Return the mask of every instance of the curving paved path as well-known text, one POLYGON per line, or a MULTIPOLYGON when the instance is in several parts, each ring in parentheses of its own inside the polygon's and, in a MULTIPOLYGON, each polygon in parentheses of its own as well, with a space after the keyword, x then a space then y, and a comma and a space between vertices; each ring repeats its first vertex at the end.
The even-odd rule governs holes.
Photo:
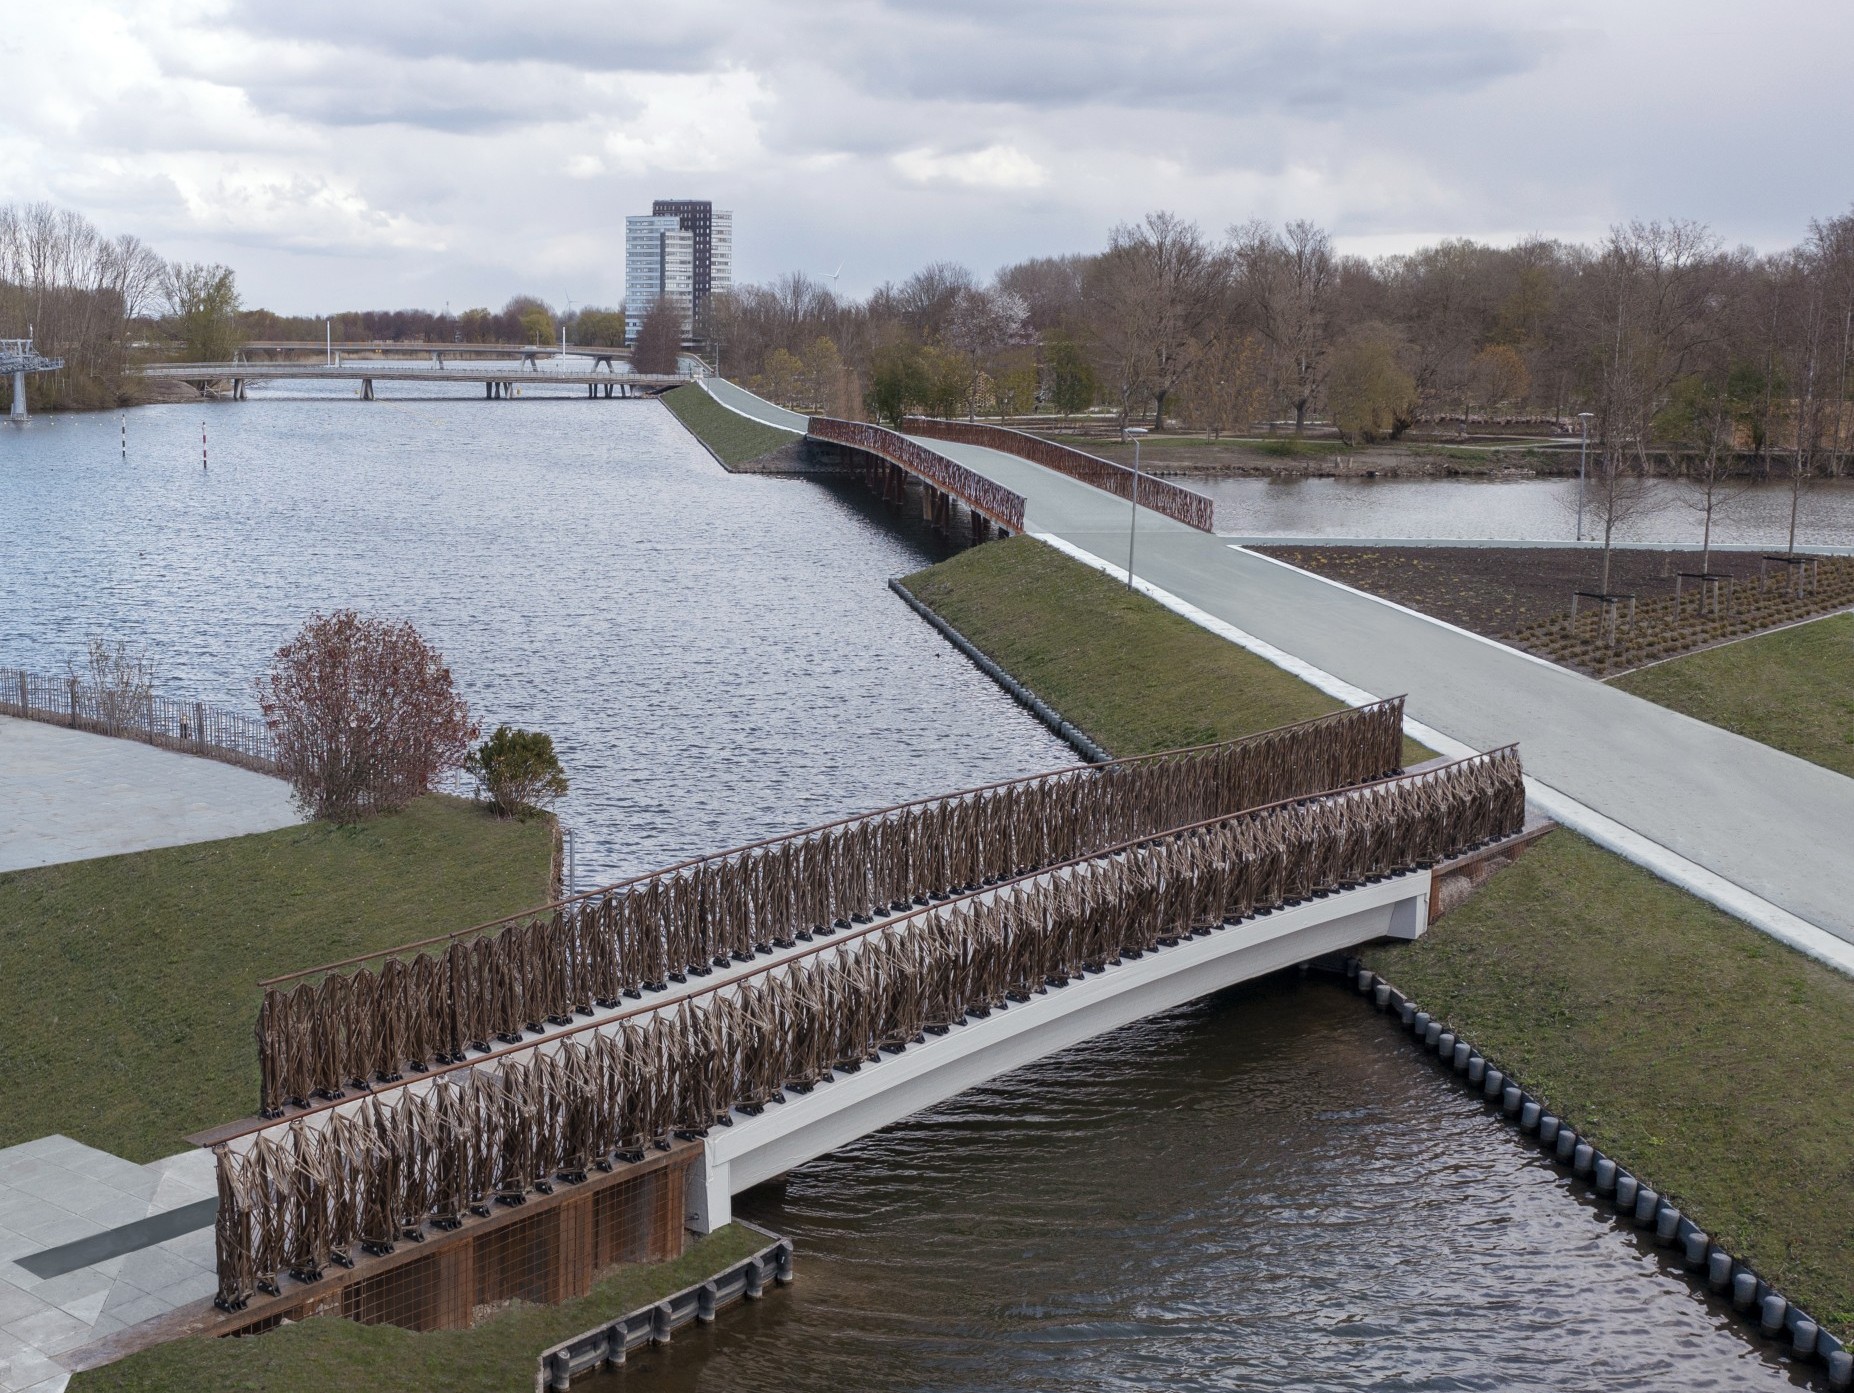
POLYGON ((0 717, 0 872, 273 830, 302 821, 284 781, 222 763, 145 744, 12 717, 0 717))
MULTIPOLYGON (((1820 957, 1854 970, 1854 835, 1854 780, 1465 631, 1294 568, 1142 509, 1134 558, 1137 576, 1189 605, 1369 694, 1406 694, 1413 721, 1479 750, 1519 740, 1531 779, 1558 795, 1574 826, 1585 809, 1620 827, 1595 828, 1597 838, 1820 957), (1780 912, 1763 915, 1755 899, 1780 912)), ((1129 504, 1022 459, 981 446, 921 441, 1027 497, 1027 529, 1051 536, 1118 569, 1128 562, 1129 504)), ((775 425, 803 429, 803 420, 726 383, 706 384, 723 403, 775 425)))

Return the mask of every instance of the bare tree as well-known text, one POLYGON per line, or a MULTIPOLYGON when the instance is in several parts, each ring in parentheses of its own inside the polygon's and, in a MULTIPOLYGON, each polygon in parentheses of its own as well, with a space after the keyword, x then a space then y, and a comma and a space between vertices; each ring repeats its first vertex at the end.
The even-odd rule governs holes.
POLYGON ((1294 410, 1296 432, 1303 430, 1309 410, 1324 382, 1331 341, 1331 313, 1338 268, 1328 235, 1309 221, 1289 222, 1280 234, 1258 221, 1230 231, 1243 306, 1278 357, 1283 391, 1294 410))
POLYGON ((1225 256, 1204 239, 1197 226, 1164 211, 1148 214, 1141 224, 1116 227, 1089 280, 1088 302, 1096 339, 1106 359, 1121 402, 1122 426, 1136 396, 1148 395, 1154 403, 1154 430, 1162 430, 1167 399, 1179 386, 1200 354, 1216 341, 1227 325, 1228 262, 1225 256))
POLYGON ((1005 290, 990 291, 967 287, 958 292, 946 321, 944 336, 945 343, 966 360, 968 371, 967 405, 969 418, 976 413, 980 380, 995 357, 1025 334, 1028 306, 1019 295, 1005 290))
POLYGON ((75 663, 66 663, 71 679, 89 687, 101 722, 108 734, 120 736, 133 727, 146 728, 153 687, 153 666, 145 652, 119 641, 113 645, 93 634, 87 641, 85 662, 81 668, 75 663))
POLYGON ((398 809, 431 789, 441 774, 462 768, 477 729, 442 657, 409 624, 388 622, 344 609, 331 615, 316 614, 275 654, 270 669, 257 681, 260 705, 277 747, 279 771, 292 783, 299 803, 312 815, 344 823, 398 809))

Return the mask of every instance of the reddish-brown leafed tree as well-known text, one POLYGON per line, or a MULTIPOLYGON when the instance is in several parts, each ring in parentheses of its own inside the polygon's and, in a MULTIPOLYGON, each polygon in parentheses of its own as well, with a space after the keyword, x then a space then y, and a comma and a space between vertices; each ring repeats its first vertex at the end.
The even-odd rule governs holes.
POLYGON ((411 625, 362 616, 352 609, 313 615, 295 637, 281 647, 258 684, 261 709, 277 745, 280 772, 289 779, 304 810, 314 816, 347 824, 377 813, 397 810, 430 789, 441 773, 461 768, 477 730, 442 658, 411 625))

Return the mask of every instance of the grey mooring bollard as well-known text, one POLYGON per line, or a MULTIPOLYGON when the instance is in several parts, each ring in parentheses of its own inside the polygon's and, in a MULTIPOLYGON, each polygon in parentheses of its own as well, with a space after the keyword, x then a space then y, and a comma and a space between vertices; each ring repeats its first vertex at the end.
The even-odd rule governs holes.
POLYGON ((1381 981, 1373 987, 1373 1001, 1377 1009, 1382 1010, 1388 1007, 1391 989, 1387 983, 1381 981))
POLYGON ((1573 1173, 1580 1177, 1588 1177, 1593 1169, 1595 1153, 1594 1149, 1588 1142, 1578 1141, 1573 1151, 1572 1164, 1573 1173))
POLYGON ((607 1329, 604 1361, 609 1366, 622 1366, 627 1361, 628 1323, 624 1320, 619 1320, 607 1329))
POLYGON ((1827 1362, 1829 1385, 1833 1389, 1842 1390, 1854 1387, 1854 1354, 1846 1350, 1838 1350, 1829 1354, 1827 1362))
POLYGON ((571 1363, 570 1356, 564 1352, 557 1352, 550 1357, 549 1364, 548 1390, 552 1393, 567 1393, 571 1383, 571 1363))
POLYGON ((701 1324, 710 1324, 715 1321, 718 1292, 717 1284, 710 1281, 703 1284, 697 1294, 697 1302, 696 1321, 701 1324))
POLYGON ((1664 1204, 1654 1216, 1656 1241, 1663 1246, 1670 1246, 1675 1240, 1681 1218, 1680 1210, 1664 1204))
POLYGON ((1357 989, 1361 995, 1371 991, 1376 979, 1374 973, 1362 970, 1358 973, 1357 982, 1357 989))
POLYGON ((1413 1024, 1416 1012, 1413 1003, 1405 1002, 1400 1009, 1399 1014, 1400 1021, 1405 1027, 1409 1027, 1413 1024))
POLYGON ((1523 1105, 1523 1093, 1517 1086, 1509 1084, 1504 1089, 1502 1095, 1502 1104, 1503 1112, 1509 1117, 1519 1115, 1523 1105))
POLYGON ((1634 1222, 1639 1227, 1646 1227, 1652 1223, 1660 1205, 1660 1196, 1654 1189, 1644 1186, 1638 1190, 1633 1211, 1634 1222))
POLYGON ((1436 1045, 1442 1033, 1441 1023, 1431 1019, 1423 1029, 1422 1039, 1425 1047, 1433 1049, 1436 1045))
POLYGON ((1558 1133, 1554 1149, 1554 1157, 1561 1164, 1570 1163, 1578 1147, 1578 1139, 1576 1133, 1568 1128, 1561 1127, 1558 1133))
POLYGON ((1684 1263, 1689 1270, 1697 1271, 1708 1266, 1709 1237, 1702 1231, 1695 1229, 1688 1233, 1684 1241, 1684 1263))
POLYGON ((1486 1068, 1486 1061, 1478 1055, 1472 1055, 1467 1062, 1467 1082, 1472 1087, 1481 1087, 1484 1083, 1486 1068))
POLYGON ((1451 1054, 1457 1039, 1452 1032, 1438 1030, 1438 1034, 1432 1043, 1437 1055, 1447 1059, 1451 1054))
POLYGON ((1794 1324, 1792 1331, 1792 1352, 1799 1357, 1809 1357, 1815 1353, 1819 1331, 1818 1323, 1806 1318, 1800 1318, 1794 1324))
POLYGON ((1432 1020, 1429 1012, 1417 1010, 1409 1019, 1409 1023, 1414 1032, 1420 1037, 1426 1038, 1426 1032, 1432 1020))
POLYGON ((1454 1044, 1451 1056, 1452 1069, 1458 1073, 1465 1071, 1468 1066, 1471 1054, 1471 1047, 1464 1041, 1458 1039, 1454 1044))
POLYGON ((1618 1167, 1613 1160, 1607 1157, 1598 1157, 1595 1161, 1593 1171, 1595 1186, 1600 1194, 1610 1194, 1615 1191, 1618 1179, 1618 1167))
POLYGON ((1537 1101, 1528 1098, 1522 1103, 1520 1113, 1520 1126, 1522 1131, 1529 1132, 1535 1131, 1540 1124, 1542 1116, 1541 1106, 1537 1101))
POLYGON ((1486 1098, 1496 1100, 1502 1096, 1506 1083, 1506 1078, 1502 1071, 1494 1068, 1488 1068, 1483 1081, 1483 1093, 1486 1098))
POLYGON ((1639 1190, 1639 1183, 1636 1178, 1626 1172, 1618 1171, 1615 1183, 1613 1201, 1618 1212, 1626 1215, 1632 1211, 1636 1202, 1639 1190))
POLYGON ((1760 1313, 1760 1330, 1768 1337, 1775 1337, 1784 1327, 1788 1304, 1785 1298, 1775 1293, 1770 1293, 1765 1296, 1761 1304, 1760 1313))
POLYGON ((1541 1145, 1547 1148, 1554 1146, 1561 1129, 1561 1120, 1553 1115, 1545 1114, 1539 1118, 1539 1138, 1541 1145))
POLYGON ((1731 1286, 1732 1280, 1733 1261, 1730 1254, 1721 1249, 1713 1249, 1707 1256, 1707 1280, 1709 1288, 1715 1293, 1723 1293, 1731 1286))
POLYGON ((1748 1271, 1737 1271, 1732 1279, 1732 1300, 1734 1308, 1742 1312, 1750 1310, 1756 1302, 1758 1282, 1754 1274, 1748 1271))

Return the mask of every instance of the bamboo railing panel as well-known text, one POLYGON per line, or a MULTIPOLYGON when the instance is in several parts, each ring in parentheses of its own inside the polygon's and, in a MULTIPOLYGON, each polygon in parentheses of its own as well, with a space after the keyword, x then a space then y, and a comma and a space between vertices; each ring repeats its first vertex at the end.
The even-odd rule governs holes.
POLYGON ((260 1109, 269 1113, 347 1088, 457 1059, 467 1050, 637 995, 645 987, 697 976, 825 928, 845 927, 1086 855, 1111 845, 1252 807, 1367 782, 1401 767, 1401 697, 1237 740, 1095 766, 1080 766, 912 803, 698 859, 497 924, 471 937, 438 938, 394 950, 375 966, 338 964, 317 979, 310 972, 267 983, 256 1027, 261 1083, 260 1109))

